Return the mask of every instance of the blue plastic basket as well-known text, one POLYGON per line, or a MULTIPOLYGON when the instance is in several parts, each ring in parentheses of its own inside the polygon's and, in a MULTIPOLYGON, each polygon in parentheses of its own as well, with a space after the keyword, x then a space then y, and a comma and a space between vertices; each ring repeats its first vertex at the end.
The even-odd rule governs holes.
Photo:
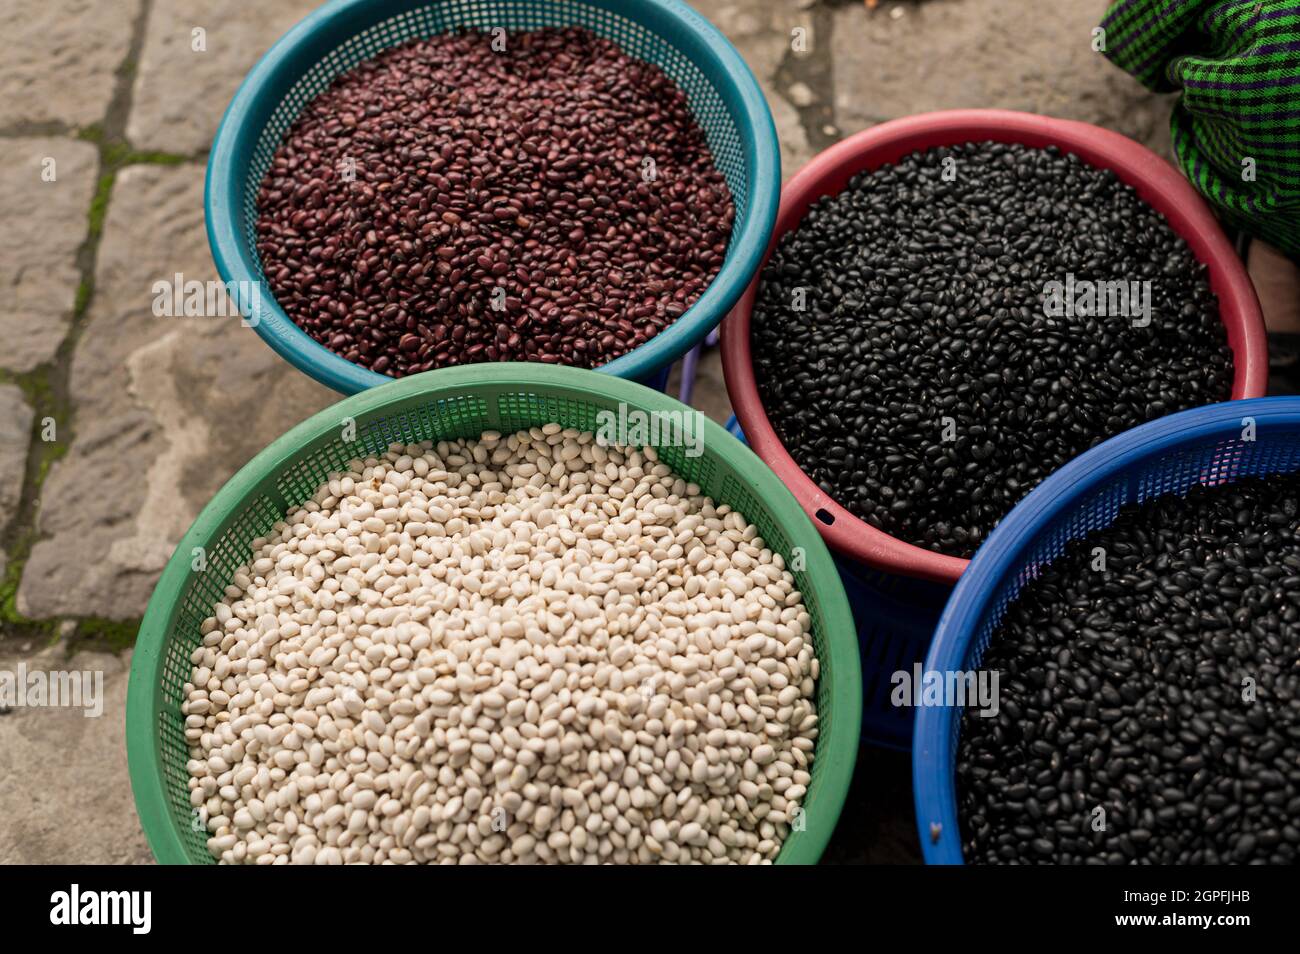
MULTIPOLYGON (((340 74, 391 46, 458 28, 524 30, 578 25, 618 43, 626 53, 659 66, 683 90, 733 196, 736 214, 726 257, 717 276, 691 309, 645 344, 598 369, 625 378, 649 382, 707 335, 736 303, 756 271, 771 234, 778 205, 781 176, 778 142, 771 114, 756 80, 735 49, 707 20, 679 0, 332 0, 305 18, 276 43, 246 77, 227 110, 214 141, 208 165, 205 202, 208 238, 216 265, 242 315, 249 316, 254 302, 250 289, 264 278, 255 243, 256 199, 261 182, 284 135, 305 106, 340 74)), ((261 295, 256 332, 284 358, 319 382, 349 395, 392 379, 335 355, 295 325, 269 294, 261 295)))
MULTIPOLYGON (((1222 484, 1249 476, 1292 472, 1300 469, 1300 396, 1228 402, 1182 412, 1125 432, 1076 458, 1041 484, 1010 512, 989 536, 958 583, 944 611, 925 664, 926 671, 975 670, 1007 608, 1022 588, 1065 550, 1068 543, 1112 524, 1122 507, 1168 494, 1185 495, 1192 486, 1222 484), (1255 422, 1255 440, 1243 440, 1247 418, 1255 422)), ((917 822, 925 861, 932 864, 962 864, 962 840, 958 820, 954 772, 961 712, 959 707, 925 707, 918 712, 913 749, 913 780, 917 822)))
MULTIPOLYGON (((854 617, 862 672, 862 740, 867 744, 907 752, 913 743, 914 709, 891 704, 892 674, 901 671, 911 672, 914 665, 924 661, 943 607, 953 589, 944 584, 882 572, 832 551, 854 617)), ((734 415, 727 423, 727 429, 742 441, 746 439, 734 415)))

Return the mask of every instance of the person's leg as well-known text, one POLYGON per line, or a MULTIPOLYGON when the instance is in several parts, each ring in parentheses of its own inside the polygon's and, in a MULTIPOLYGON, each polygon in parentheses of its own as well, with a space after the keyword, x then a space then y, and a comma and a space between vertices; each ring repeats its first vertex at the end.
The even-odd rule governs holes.
POLYGON ((1256 240, 1251 243, 1248 260, 1248 270, 1261 300, 1267 328, 1272 333, 1300 335, 1300 265, 1264 241, 1256 240))
POLYGON ((1247 260, 1247 267, 1260 299, 1269 336, 1270 350, 1270 394, 1300 394, 1300 265, 1264 241, 1254 240, 1250 245, 1247 260))

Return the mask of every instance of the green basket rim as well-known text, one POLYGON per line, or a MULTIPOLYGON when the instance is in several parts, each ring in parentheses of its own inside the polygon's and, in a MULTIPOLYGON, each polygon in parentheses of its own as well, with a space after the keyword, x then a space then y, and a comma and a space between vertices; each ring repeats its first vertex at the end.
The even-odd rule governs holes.
MULTIPOLYGON (((240 512, 265 481, 284 471, 307 448, 337 432, 341 418, 352 418, 359 425, 412 398, 460 397, 483 388, 530 388, 578 399, 615 400, 646 411, 695 411, 675 399, 634 382, 583 369, 528 363, 495 363, 441 369, 403 378, 346 398, 313 415, 272 442, 229 479, 199 514, 166 564, 147 607, 134 649, 129 678, 125 728, 130 779, 140 823, 159 864, 188 864, 189 858, 168 804, 162 771, 159 725, 164 651, 189 580, 192 549, 210 541, 240 512)), ((776 864, 816 864, 836 827, 853 776, 861 722, 862 688, 855 626, 846 595, 824 540, 793 495, 750 449, 707 416, 703 438, 709 452, 730 467, 737 481, 768 509, 772 522, 786 534, 791 547, 803 547, 806 558, 804 575, 822 610, 824 652, 819 655, 821 680, 829 680, 827 699, 835 716, 821 719, 814 757, 822 766, 805 796, 806 829, 789 833, 776 864)))

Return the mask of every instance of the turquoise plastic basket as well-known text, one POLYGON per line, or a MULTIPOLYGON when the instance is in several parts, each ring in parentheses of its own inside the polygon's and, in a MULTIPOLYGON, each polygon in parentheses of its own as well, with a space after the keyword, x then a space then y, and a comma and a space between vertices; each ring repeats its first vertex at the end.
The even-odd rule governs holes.
POLYGON ((208 166, 205 201, 208 237, 216 267, 243 316, 259 307, 255 330, 283 358, 321 383, 347 395, 393 380, 335 355, 294 324, 269 293, 255 298, 248 289, 264 278, 255 243, 256 199, 260 184, 283 137, 302 109, 340 74, 394 45, 458 28, 524 30, 577 25, 617 42, 624 52, 659 66, 684 92, 732 194, 737 214, 723 268, 692 308, 647 343, 598 369, 623 378, 650 381, 703 339, 733 307, 756 272, 774 226, 781 182, 779 149, 771 114, 755 78, 734 48, 705 18, 676 0, 335 0, 315 11, 282 37, 250 72, 230 104, 213 143, 208 166))
MULTIPOLYGON (((1112 524, 1123 507, 1169 494, 1184 495, 1194 486, 1229 483, 1250 476, 1300 471, 1300 397, 1279 397, 1221 403, 1174 414, 1128 431, 1084 453, 1039 485, 1001 521, 974 557, 943 612, 924 669, 941 672, 976 670, 1006 611, 1017 595, 1074 541, 1112 524), (1242 439, 1249 420, 1254 422, 1254 440, 1242 439)), ((963 861, 954 772, 961 718, 960 706, 919 708, 912 753, 916 815, 924 858, 929 864, 959 864, 963 861)))

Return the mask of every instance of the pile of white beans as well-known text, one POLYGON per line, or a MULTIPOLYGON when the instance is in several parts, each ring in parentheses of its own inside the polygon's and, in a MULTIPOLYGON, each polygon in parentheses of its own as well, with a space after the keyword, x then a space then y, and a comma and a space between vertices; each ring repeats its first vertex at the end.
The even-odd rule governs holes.
POLYGON ((353 462, 252 546, 252 562, 238 571, 203 628, 184 698, 191 801, 215 858, 228 863, 762 863, 774 859, 791 828, 799 829, 817 734, 811 621, 790 573, 744 517, 673 474, 653 451, 604 446, 592 435, 552 424, 509 435, 393 448, 382 457, 353 462))

